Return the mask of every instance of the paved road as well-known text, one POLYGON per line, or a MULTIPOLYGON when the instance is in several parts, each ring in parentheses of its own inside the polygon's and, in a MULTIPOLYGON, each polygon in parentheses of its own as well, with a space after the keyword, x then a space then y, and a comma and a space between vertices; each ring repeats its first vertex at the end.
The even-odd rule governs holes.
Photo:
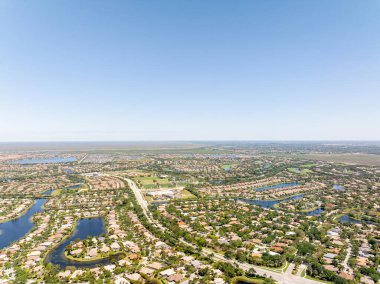
POLYGON ((126 180, 129 186, 132 190, 136 198, 138 203, 139 203, 143 210, 143 211, 147 218, 149 218, 148 213, 149 212, 148 208, 148 204, 146 200, 144 199, 140 189, 137 187, 136 183, 129 179, 123 179, 126 180))
POLYGON ((285 272, 287 274, 291 274, 295 266, 295 264, 294 263, 290 263, 290 264, 285 272))
POLYGON ((347 239, 348 247, 346 256, 342 264, 344 268, 345 271, 350 274, 353 274, 353 270, 348 265, 348 261, 351 254, 352 248, 351 244, 349 240, 350 239, 347 239))
POLYGON ((78 162, 78 164, 81 164, 88 156, 88 154, 85 154, 82 159, 81 158, 78 162))
MULTIPOLYGON (((262 276, 271 277, 279 283, 282 284, 320 284, 320 282, 315 281, 304 278, 298 275, 291 274, 292 268, 288 274, 289 269, 285 272, 277 272, 269 270, 263 269, 263 268, 246 263, 243 263, 232 260, 226 259, 223 255, 216 253, 209 249, 203 247, 202 252, 205 257, 213 253, 214 257, 213 256, 214 260, 228 262, 237 264, 240 268, 246 271, 252 268, 255 269, 256 273, 262 276)), ((146 217, 151 222, 162 230, 167 230, 162 225, 157 223, 158 222, 151 217, 146 200, 144 199, 140 189, 137 187, 136 183, 129 179, 124 178, 116 176, 126 181, 132 190, 136 197, 136 199, 142 208, 146 217)), ((186 242, 182 239, 179 239, 179 241, 188 245, 194 247, 194 245, 186 242)), ((294 264, 289 265, 294 268, 294 264)))
POLYGON ((306 265, 302 264, 301 264, 298 269, 297 273, 296 274, 297 276, 301 276, 301 273, 308 267, 306 265))
MULTIPOLYGON (((226 259, 222 255, 213 253, 215 254, 214 259, 219 261, 223 261, 237 264, 240 268, 246 271, 252 268, 256 271, 256 273, 262 276, 269 277, 270 277, 277 281, 281 284, 319 284, 321 283, 313 280, 311 280, 307 279, 300 276, 294 275, 290 273, 277 272, 265 269, 262 268, 257 266, 246 263, 241 263, 231 260, 226 259)), ((208 249, 204 249, 205 252, 208 249)))

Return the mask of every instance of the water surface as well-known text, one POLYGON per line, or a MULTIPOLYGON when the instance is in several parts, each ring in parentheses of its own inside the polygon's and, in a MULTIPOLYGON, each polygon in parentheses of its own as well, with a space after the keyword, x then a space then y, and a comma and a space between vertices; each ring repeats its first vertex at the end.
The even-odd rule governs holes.
POLYGON ((288 201, 293 200, 295 200, 303 198, 305 196, 302 194, 298 195, 297 195, 289 197, 284 199, 274 200, 255 200, 251 199, 237 198, 237 200, 250 204, 257 205, 266 208, 270 208, 279 203, 288 201))
MULTIPOLYGON (((67 239, 63 241, 60 245, 51 251, 46 258, 44 262, 49 262, 60 267, 60 269, 64 269, 68 266, 72 266, 77 268, 81 268, 94 267, 100 265, 106 265, 112 263, 112 258, 106 258, 97 260, 80 262, 71 260, 67 258, 64 254, 66 247, 75 240, 79 239, 83 240, 91 236, 95 237, 100 236, 107 233, 104 220, 101 216, 97 218, 88 218, 80 219, 77 223, 74 233, 67 239)), ((116 255, 116 259, 120 258, 116 255)))
POLYGON ((73 185, 65 187, 64 189, 77 189, 81 187, 83 185, 81 184, 75 184, 77 185, 73 185))
POLYGON ((34 224, 32 220, 32 217, 35 213, 43 211, 42 207, 45 203, 47 199, 36 199, 34 205, 23 215, 17 218, 4 223, 0 223, 0 249, 1 249, 10 245, 14 242, 20 239, 24 236, 33 228, 34 224))
POLYGON ((374 222, 367 220, 358 220, 353 218, 348 215, 344 215, 339 219, 341 223, 348 223, 359 224, 364 223, 371 224, 375 224, 374 222))
POLYGON ((309 216, 317 216, 321 214, 323 211, 324 213, 324 209, 322 208, 318 208, 316 209, 311 211, 306 214, 309 216))
POLYGON ((45 191, 42 193, 42 195, 47 196, 49 196, 53 193, 54 189, 49 189, 45 191))
POLYGON ((65 158, 61 157, 52 157, 54 158, 36 159, 22 159, 14 161, 13 163, 18 164, 24 165, 29 164, 38 164, 65 163, 74 162, 78 160, 74 157, 69 157, 65 158))
POLYGON ((282 183, 268 186, 257 188, 255 188, 255 191, 264 191, 274 189, 280 188, 284 188, 288 187, 297 186, 298 184, 297 182, 294 182, 290 183, 282 183))
POLYGON ((337 184, 334 184, 333 187, 333 189, 340 191, 342 191, 346 190, 345 187, 342 186, 337 184))

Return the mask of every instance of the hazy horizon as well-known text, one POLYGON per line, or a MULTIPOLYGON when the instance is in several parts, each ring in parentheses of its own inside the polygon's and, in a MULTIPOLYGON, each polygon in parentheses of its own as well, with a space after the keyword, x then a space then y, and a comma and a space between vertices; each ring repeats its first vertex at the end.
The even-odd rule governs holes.
POLYGON ((215 146, 229 148, 227 147, 254 146, 262 145, 266 146, 273 145, 283 146, 288 145, 329 146, 345 147, 356 146, 362 148, 369 146, 380 147, 380 141, 311 141, 279 140, 266 141, 264 140, 218 140, 178 141, 158 140, 156 141, 39 141, 19 142, 15 141, 11 142, 0 142, 0 151, 45 151, 96 150, 140 150, 165 149, 169 150, 184 149, 191 149, 213 147, 215 146))
POLYGON ((19 144, 48 143, 154 143, 159 142, 170 143, 203 142, 262 142, 266 143, 275 142, 301 142, 310 143, 314 142, 318 143, 331 142, 342 142, 347 143, 352 142, 375 143, 380 142, 380 138, 379 140, 372 139, 374 140, 352 140, 348 139, 336 140, 330 140, 322 139, 318 140, 286 139, 274 139, 272 140, 262 139, 203 139, 175 140, 177 139, 159 140, 155 140, 150 140, 31 140, 27 141, 17 140, 11 141, 0 141, 0 144, 4 144, 11 143, 19 144))

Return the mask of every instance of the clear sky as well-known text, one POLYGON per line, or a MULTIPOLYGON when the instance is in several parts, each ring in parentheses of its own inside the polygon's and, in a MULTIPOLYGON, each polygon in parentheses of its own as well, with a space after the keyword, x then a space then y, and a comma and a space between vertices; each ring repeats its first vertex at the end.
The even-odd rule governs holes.
POLYGON ((307 140, 380 140, 380 0, 321 0, 315 1, 293 0, 262 0, 234 1, 210 0, 90 1, 72 0, 56 1, 0 0, 0 141, 121 140, 307 140))

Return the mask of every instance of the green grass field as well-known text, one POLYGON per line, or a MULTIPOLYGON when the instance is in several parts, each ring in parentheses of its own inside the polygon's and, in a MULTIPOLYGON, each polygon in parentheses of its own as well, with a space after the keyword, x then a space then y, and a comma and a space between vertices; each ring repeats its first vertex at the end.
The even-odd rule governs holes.
POLYGON ((232 169, 238 165, 239 164, 224 164, 223 166, 222 164, 222 169, 227 170, 228 169, 232 169))
POLYGON ((57 189, 53 191, 51 195, 52 196, 57 196, 61 194, 62 189, 57 189))
POLYGON ((312 164, 306 164, 299 166, 302 168, 310 168, 318 165, 314 163, 310 163, 312 164))
POLYGON ((288 168, 288 172, 289 170, 290 172, 302 175, 306 175, 310 173, 312 173, 312 171, 311 170, 306 168, 302 169, 298 168, 288 168))
POLYGON ((142 189, 149 189, 168 188, 173 188, 179 186, 184 186, 187 184, 183 182, 175 182, 171 181, 167 178, 161 178, 154 176, 145 176, 143 177, 139 177, 135 178, 135 181, 140 185, 142 189))
POLYGON ((181 193, 181 197, 179 198, 184 199, 194 199, 197 197, 191 193, 190 192, 186 190, 182 190, 181 193))
POLYGON ((255 284, 260 284, 264 282, 264 280, 263 279, 255 278, 250 278, 243 276, 238 276, 236 277, 235 277, 231 280, 231 284, 234 284, 242 282, 246 283, 255 284))

